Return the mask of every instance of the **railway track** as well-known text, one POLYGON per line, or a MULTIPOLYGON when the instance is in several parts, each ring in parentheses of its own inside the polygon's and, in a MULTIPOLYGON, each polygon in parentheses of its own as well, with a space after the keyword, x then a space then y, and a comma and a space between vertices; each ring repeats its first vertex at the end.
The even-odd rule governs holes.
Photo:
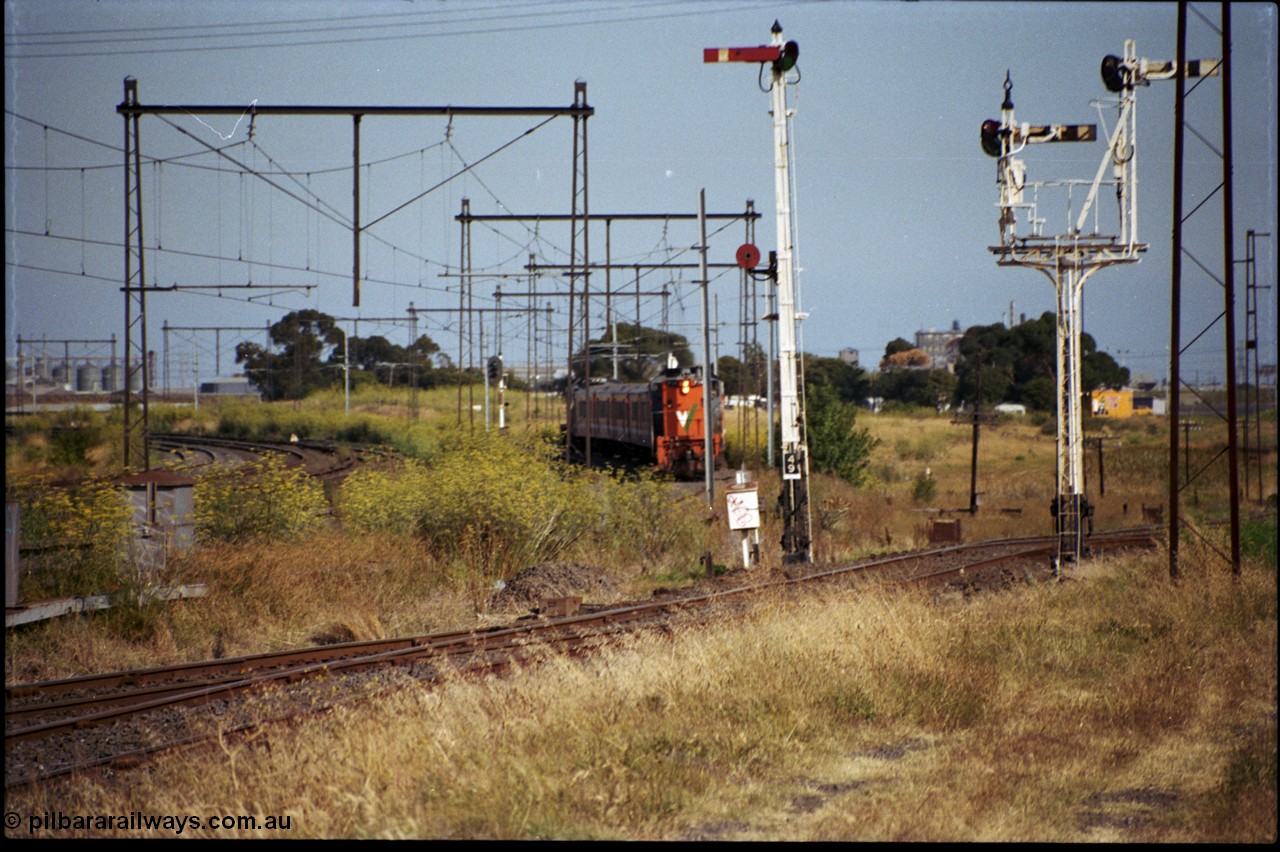
MULTIPOLYGON (((490 674, 552 654, 582 655, 595 652, 620 636, 640 630, 672 631, 714 615, 731 615, 770 593, 795 594, 836 584, 879 583, 946 584, 963 592, 1030 575, 1051 578, 1047 557, 1057 548, 1055 536, 972 543, 885 556, 839 567, 791 566, 788 571, 696 589, 657 591, 651 601, 589 608, 565 617, 528 616, 488 629, 444 632, 392 639, 332 644, 257 655, 6 686, 6 787, 99 767, 126 766, 160 752, 254 732, 267 721, 279 722, 411 684, 431 685, 446 677, 490 674)), ((1154 546, 1158 529, 1144 528, 1096 535, 1090 540, 1094 550, 1154 546)))
POLYGON ((250 441, 200 436, 170 435, 151 435, 151 445, 154 450, 168 454, 177 461, 176 469, 190 473, 218 464, 234 466, 255 464, 266 458, 282 458, 287 465, 301 468, 310 476, 324 480, 342 478, 368 457, 387 455, 387 450, 358 447, 341 447, 333 442, 304 440, 286 442, 250 441))

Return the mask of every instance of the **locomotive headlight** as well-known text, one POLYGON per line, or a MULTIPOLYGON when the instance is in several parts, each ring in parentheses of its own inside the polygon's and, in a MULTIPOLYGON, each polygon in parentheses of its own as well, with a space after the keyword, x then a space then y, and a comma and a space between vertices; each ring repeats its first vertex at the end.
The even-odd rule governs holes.
POLYGON ((680 384, 680 391, 681 395, 686 395, 689 393, 691 385, 691 380, 687 379, 683 379, 680 384))

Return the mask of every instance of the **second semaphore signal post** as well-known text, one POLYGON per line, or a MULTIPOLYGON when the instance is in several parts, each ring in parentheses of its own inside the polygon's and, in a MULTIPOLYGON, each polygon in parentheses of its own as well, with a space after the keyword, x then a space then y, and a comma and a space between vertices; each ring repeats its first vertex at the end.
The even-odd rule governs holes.
POLYGON ((798 384, 796 341, 796 308, 794 294, 793 251, 794 243, 790 202, 791 198, 790 159, 787 98, 788 75, 796 67, 799 51, 796 41, 783 42, 781 25, 774 21, 771 44, 751 47, 709 48, 704 50, 704 63, 741 62, 769 65, 771 106, 775 153, 776 259, 780 420, 782 448, 782 492, 779 500, 783 519, 782 554, 785 563, 808 562, 812 560, 811 515, 808 496, 809 467, 804 424, 804 407, 798 384))

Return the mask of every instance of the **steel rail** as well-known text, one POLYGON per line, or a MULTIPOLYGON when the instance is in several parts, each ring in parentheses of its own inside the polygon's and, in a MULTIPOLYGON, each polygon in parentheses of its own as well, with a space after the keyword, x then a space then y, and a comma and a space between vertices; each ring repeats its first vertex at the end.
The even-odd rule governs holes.
MULTIPOLYGON (((588 643, 602 644, 613 636, 631 634, 647 619, 663 630, 671 627, 662 617, 748 597, 771 588, 806 586, 834 578, 862 578, 870 569, 872 577, 898 583, 932 583, 1018 560, 1032 559, 1053 552, 1056 536, 1039 536, 968 543, 930 550, 899 553, 833 569, 760 582, 671 600, 628 605, 577 615, 531 621, 508 626, 388 640, 372 640, 206 663, 198 663, 5 687, 10 694, 29 694, 42 688, 69 689, 76 683, 141 680, 180 670, 189 673, 210 666, 229 670, 248 661, 291 656, 295 659, 335 652, 358 652, 355 657, 306 664, 272 672, 268 677, 239 678, 224 673, 224 682, 190 688, 185 685, 159 688, 163 695, 112 709, 6 732, 6 744, 102 724, 147 711, 206 702, 289 683, 383 666, 411 666, 428 659, 471 656, 470 660, 459 659, 450 671, 454 674, 494 673, 557 652, 576 657, 589 652, 588 643), (880 569, 998 547, 1013 547, 1012 552, 941 570, 890 578, 880 569), (359 652, 380 646, 385 649, 365 654, 359 652)), ((6 779, 6 788, 107 764, 123 765, 146 756, 202 742, 196 737, 44 770, 38 776, 6 779)), ((1157 542, 1158 526, 1094 535, 1098 548, 1152 546, 1157 542)), ((419 682, 436 683, 444 674, 440 669, 414 676, 419 682)), ((305 713, 325 711, 323 705, 305 713)))
MULTIPOLYGON (((860 576, 869 570, 935 559, 972 550, 1011 546, 1019 549, 974 563, 898 579, 905 582, 954 576, 1019 559, 1028 559, 1046 553, 1054 537, 1029 537, 962 544, 925 551, 911 551, 828 570, 770 580, 664 601, 642 603, 504 627, 459 631, 383 640, 366 640, 226 659, 6 686, 6 722, 32 715, 96 707, 112 708, 6 732, 6 743, 111 721, 159 707, 193 703, 250 690, 278 680, 294 681, 313 676, 395 663, 401 665, 448 654, 512 649, 536 637, 548 642, 562 638, 555 634, 573 630, 624 624, 684 608, 702 607, 783 586, 795 586, 838 577, 860 576), (90 691, 89 695, 15 706, 12 702, 25 697, 90 691), (204 675, 215 676, 202 682, 144 686, 204 675), (140 687, 107 697, 90 692, 122 686, 140 687), (271 672, 255 675, 250 673, 269 668, 271 672)), ((1150 543, 1151 530, 1139 530, 1096 537, 1098 542, 1150 543)))

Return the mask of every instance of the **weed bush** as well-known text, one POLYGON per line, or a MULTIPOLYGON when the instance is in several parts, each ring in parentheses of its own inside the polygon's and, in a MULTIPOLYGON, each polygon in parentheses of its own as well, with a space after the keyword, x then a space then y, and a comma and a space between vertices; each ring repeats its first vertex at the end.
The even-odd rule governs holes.
POLYGON ((71 480, 91 470, 118 470, 118 465, 101 464, 115 444, 105 444, 112 418, 86 407, 77 407, 59 411, 39 411, 20 417, 6 418, 6 470, 11 475, 26 474, 55 474, 71 480))
POLYGON ((944 450, 947 443, 947 435, 929 432, 918 432, 912 435, 900 437, 894 440, 894 452, 900 460, 915 460, 926 463, 931 463, 937 460, 944 450))
POLYGON ((9 491, 18 504, 20 516, 19 541, 28 550, 23 556, 22 596, 26 600, 77 594, 96 594, 109 592, 120 585, 127 559, 132 508, 122 494, 106 480, 88 479, 72 487, 54 487, 48 477, 19 477, 12 482, 9 491))
POLYGON ((486 435, 453 442, 429 465, 411 461, 392 471, 361 470, 349 476, 337 495, 337 511, 346 529, 364 533, 418 534, 432 551, 452 560, 470 582, 509 577, 530 564, 584 554, 598 562, 603 558, 641 566, 640 573, 649 574, 694 561, 707 545, 699 500, 673 490, 669 484, 653 476, 633 477, 624 482, 620 477, 594 472, 583 474, 561 464, 553 457, 558 450, 534 434, 520 440, 486 435))
POLYGON ((382 532, 411 533, 416 531, 420 520, 432 504, 433 498, 427 483, 427 468, 421 462, 409 461, 396 470, 362 469, 353 473, 345 480, 338 493, 337 510, 345 527, 354 532, 382 532))
POLYGON ((629 563, 639 563, 641 573, 647 575, 694 563, 703 551, 706 536, 702 502, 695 496, 678 492, 668 483, 651 474, 626 482, 612 480, 601 482, 599 491, 607 498, 602 504, 606 512, 597 549, 614 548, 616 558, 629 563))
POLYGON ((418 531, 441 553, 448 553, 482 577, 509 577, 528 564, 560 558, 569 547, 602 524, 602 507, 536 439, 519 440, 484 434, 455 440, 426 471, 420 483, 427 500, 418 520, 418 531))
POLYGON ((912 488, 912 498, 915 503, 920 504, 925 504, 931 502, 936 498, 937 490, 937 485, 935 480, 930 476, 922 472, 915 478, 912 488))
POLYGON ((196 536, 204 539, 238 541, 264 536, 291 537, 320 523, 322 514, 327 508, 322 485, 308 477, 300 468, 286 466, 282 459, 271 457, 249 468, 217 465, 211 471, 200 476, 195 491, 196 536))
POLYGON ((1240 529, 1242 553, 1248 558, 1256 559, 1264 566, 1269 567, 1274 571, 1277 566, 1277 524, 1276 517, 1265 520, 1246 520, 1241 523, 1240 529))

